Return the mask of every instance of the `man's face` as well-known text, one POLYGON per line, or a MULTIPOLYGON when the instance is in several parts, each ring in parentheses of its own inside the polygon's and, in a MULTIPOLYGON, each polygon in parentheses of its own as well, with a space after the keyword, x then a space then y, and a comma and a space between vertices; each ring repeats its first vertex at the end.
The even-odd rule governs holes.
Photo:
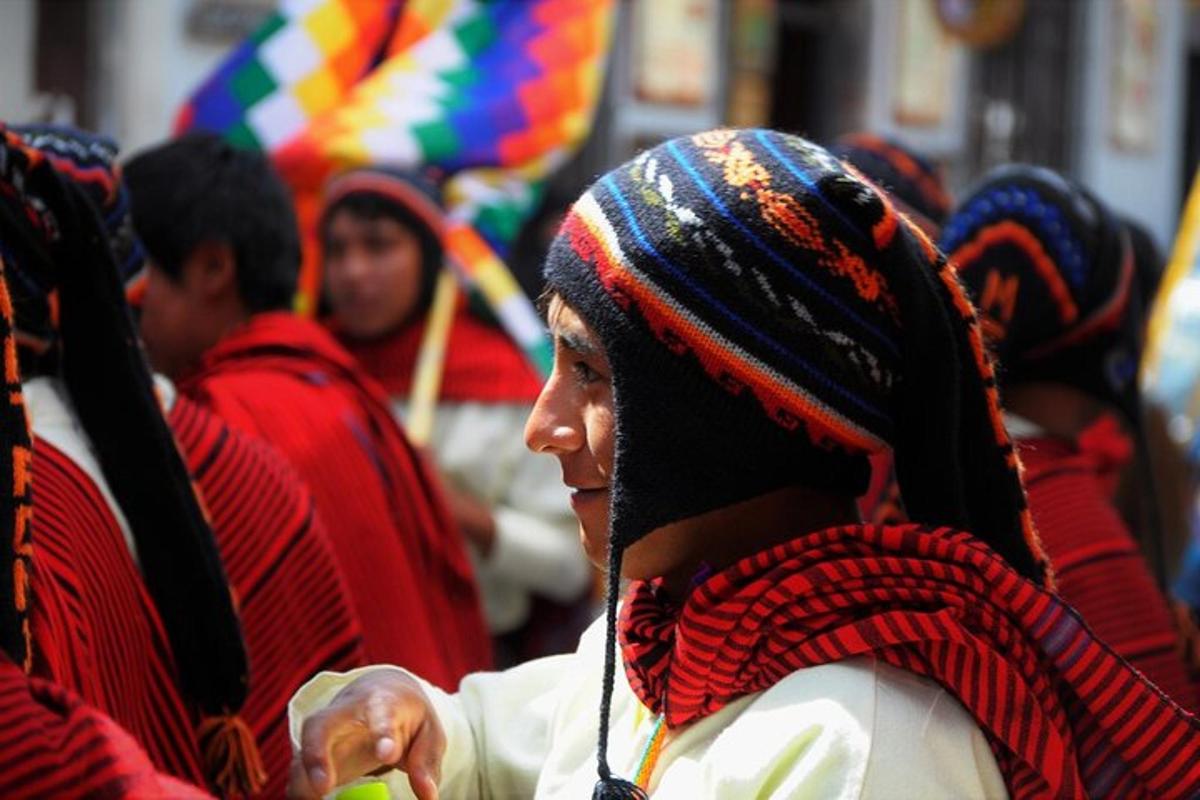
POLYGON ((203 301, 194 278, 198 268, 186 263, 177 282, 153 262, 147 264, 145 287, 140 310, 140 331, 154 369, 173 378, 179 377, 198 362, 203 353, 213 342, 208 341, 205 332, 210 326, 206 324, 203 301))
POLYGON ((528 419, 525 431, 526 445, 535 452, 556 456, 560 462, 564 483, 573 490, 571 504, 579 522, 581 540, 590 560, 599 566, 606 564, 610 508, 610 487, 614 455, 614 418, 611 374, 601 342, 577 314, 556 297, 550 302, 548 320, 555 351, 553 369, 528 419))
POLYGON ((388 217, 370 219, 342 210, 334 214, 327 226, 325 246, 325 285, 326 295, 339 326, 349 336, 359 339, 377 338, 395 329, 411 319, 419 303, 422 284, 422 250, 419 235, 407 226, 388 217))

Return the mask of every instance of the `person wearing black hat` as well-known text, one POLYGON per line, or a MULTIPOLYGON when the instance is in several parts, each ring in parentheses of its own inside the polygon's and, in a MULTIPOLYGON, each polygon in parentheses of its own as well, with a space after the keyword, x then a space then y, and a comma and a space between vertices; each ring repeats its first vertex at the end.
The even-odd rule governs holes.
POLYGON ((1100 637, 1184 707, 1197 708, 1197 697, 1178 653, 1179 639, 1168 605, 1128 527, 1117 512, 1105 474, 1117 471, 1111 464, 1130 459, 1132 449, 1116 424, 1095 425, 1112 408, 1132 431, 1141 425, 1137 375, 1143 320, 1134 255, 1125 226, 1090 192, 1045 168, 1013 165, 995 169, 978 184, 947 222, 941 243, 982 313, 985 331, 1000 363, 999 380, 1008 413, 1008 427, 1018 441, 1032 513, 1057 574, 1058 590, 1100 637))
MULTIPOLYGON (((17 349, 7 357, 20 360, 23 390, 34 438, 31 478, 39 486, 32 503, 38 541, 29 590, 38 598, 31 624, 33 672, 75 691, 128 729, 160 770, 200 786, 215 785, 222 791, 243 791, 255 787, 259 754, 239 713, 245 700, 248 671, 242 632, 212 530, 160 408, 125 302, 108 233, 83 188, 55 165, 62 163, 26 142, 17 132, 0 126, 0 243, 14 300, 17 349)), ((83 138, 78 147, 112 157, 107 141, 83 138)))
MULTIPOLYGON (((587 613, 592 573, 580 548, 566 490, 557 479, 555 464, 528 451, 520 434, 543 381, 518 347, 483 310, 459 292, 446 343, 430 445, 460 527, 471 542, 485 613, 497 646, 497 661, 504 666, 570 648, 587 622, 569 624, 587 613)), ((436 281, 443 268, 443 235, 446 224, 439 184, 427 174, 375 166, 339 175, 327 186, 321 229, 324 257, 325 300, 331 313, 328 323, 340 342, 387 391, 399 420, 407 416, 436 281)))
MULTIPOLYGON (((6 576, 0 589, 0 796, 13 800, 58 797, 82 800, 154 796, 196 799, 210 797, 200 789, 159 772, 132 736, 107 716, 62 686, 26 673, 33 665, 32 607, 36 602, 29 588, 29 575, 37 562, 31 528, 30 434, 17 363, 13 360, 6 363, 4 379, 8 398, 0 418, 0 540, 7 544, 0 550, 0 574, 6 576)), ((0 350, 16 353, 15 330, 11 297, 6 284, 4 258, 0 255, 0 350)))
POLYGON ((545 264, 556 364, 526 428, 530 447, 559 459, 589 553, 610 570, 607 616, 585 635, 577 653, 465 679, 454 696, 394 667, 317 677, 293 699, 293 794, 310 798, 381 768, 395 795, 623 798, 864 797, 1187 797, 1200 791, 1200 724, 1109 651, 1056 595, 1025 499, 1018 458, 1003 423, 993 371, 972 307, 949 264, 920 230, 826 151, 800 138, 763 130, 717 130, 668 141, 603 176, 572 208, 545 264), (888 527, 858 523, 855 501, 867 482, 866 454, 891 445, 910 523, 888 527), (622 599, 620 577, 633 581, 622 599))

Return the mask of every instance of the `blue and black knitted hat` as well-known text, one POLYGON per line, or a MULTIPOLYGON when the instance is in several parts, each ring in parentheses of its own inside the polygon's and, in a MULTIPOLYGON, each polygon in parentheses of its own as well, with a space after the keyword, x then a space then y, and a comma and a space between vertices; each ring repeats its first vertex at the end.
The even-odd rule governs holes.
MULTIPOLYGON (((895 452, 899 484, 913 521, 971 531, 1031 578, 1041 578, 1044 566, 973 308, 948 265, 926 236, 881 193, 825 150, 803 139, 765 130, 718 130, 668 141, 603 176, 574 204, 549 252, 545 273, 550 289, 583 318, 605 347, 612 373, 616 439, 610 526, 608 678, 613 670, 612 634, 622 551, 656 528, 791 485, 819 487, 854 495, 866 488, 867 454, 890 446, 895 452)), ((606 733, 602 729, 598 797, 637 797, 637 788, 612 776, 605 759, 606 733)), ((607 701, 600 717, 606 730, 607 701)))
POLYGON ((1137 373, 1141 320, 1133 253, 1125 226, 1096 198, 1080 186, 1045 168, 1011 165, 990 172, 946 223, 941 244, 980 309, 986 336, 1001 365, 998 376, 1005 387, 1030 382, 1053 382, 1072 386, 1123 411, 1132 423, 1138 419, 1137 373))

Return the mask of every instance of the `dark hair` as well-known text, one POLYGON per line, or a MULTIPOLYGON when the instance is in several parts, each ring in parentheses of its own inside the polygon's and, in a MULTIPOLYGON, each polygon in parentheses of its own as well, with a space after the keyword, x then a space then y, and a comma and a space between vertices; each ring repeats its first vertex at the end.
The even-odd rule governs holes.
POLYGON ((300 262, 300 244, 295 214, 288 191, 265 157, 261 153, 238 149, 211 133, 193 133, 143 152, 129 161, 123 173, 131 195, 134 227, 154 263, 174 280, 179 277, 185 260, 204 242, 228 243, 234 253, 240 297, 250 311, 257 312, 290 307, 296 291, 300 262))
POLYGON ((338 213, 345 212, 356 218, 371 221, 382 219, 390 219, 405 227, 418 237, 421 249, 421 284, 416 314, 423 313, 431 305, 437 278, 443 259, 443 246, 437 235, 411 212, 393 200, 371 192, 353 192, 342 197, 326 208, 321 217, 320 232, 322 247, 328 249, 329 224, 338 213))

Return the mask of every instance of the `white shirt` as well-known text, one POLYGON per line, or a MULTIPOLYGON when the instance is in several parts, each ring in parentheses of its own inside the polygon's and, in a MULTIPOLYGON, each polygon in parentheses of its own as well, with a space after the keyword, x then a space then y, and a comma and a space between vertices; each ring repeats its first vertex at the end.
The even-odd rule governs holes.
MULTIPOLYGON (((807 798, 858 800, 967 800, 1008 797, 985 735, 964 708, 937 683, 866 657, 796 671, 770 689, 741 698, 707 718, 671 732, 647 787, 654 798, 727 800, 807 798)), ((599 699, 603 662, 604 628, 602 619, 588 629, 575 653, 536 660, 503 672, 468 675, 455 695, 424 685, 448 738, 439 790, 445 798, 589 798, 595 783, 599 699)), ((609 741, 609 762, 615 774, 633 778, 655 720, 631 691, 622 669, 617 669, 609 741)), ((297 693, 289 707, 293 746, 297 745, 303 718, 328 704, 340 689, 364 671, 395 667, 369 667, 344 674, 320 673, 297 693)), ((394 770, 382 778, 395 798, 412 798, 405 776, 394 770)))

